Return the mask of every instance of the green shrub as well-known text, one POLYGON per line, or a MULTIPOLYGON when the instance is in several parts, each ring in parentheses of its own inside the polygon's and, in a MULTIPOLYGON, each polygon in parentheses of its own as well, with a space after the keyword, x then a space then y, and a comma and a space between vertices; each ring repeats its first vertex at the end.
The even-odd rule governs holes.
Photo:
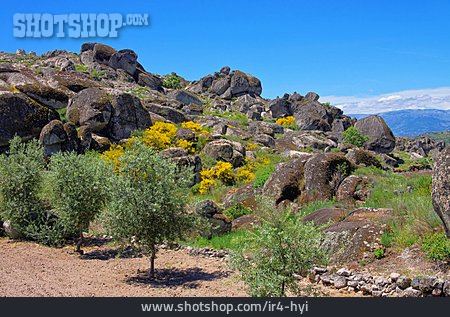
POLYGON ((163 82, 163 87, 171 89, 179 89, 183 86, 181 86, 181 81, 179 77, 175 75, 170 75, 166 77, 163 82))
POLYGON ((242 216, 247 215, 252 213, 252 210, 239 203, 225 210, 224 213, 226 216, 232 220, 238 218, 242 216))
POLYGON ((167 242, 171 242, 181 238, 190 226, 190 218, 185 208, 187 187, 190 177, 188 171, 182 171, 172 162, 161 157, 151 149, 137 141, 125 149, 124 154, 119 158, 120 166, 117 171, 117 175, 112 176, 110 197, 103 215, 103 223, 108 232, 115 238, 122 242, 137 244, 150 254, 150 278, 155 276, 154 263, 158 245, 167 242))
POLYGON ((89 71, 89 67, 87 65, 81 64, 75 64, 75 70, 78 72, 83 73, 87 73, 89 71))
POLYGON ((257 168, 257 169, 254 174, 255 174, 255 178, 252 185, 255 188, 259 188, 263 187, 267 180, 268 180, 275 170, 275 165, 273 164, 269 164, 267 165, 263 165, 257 168))
POLYGON ((435 233, 424 238, 422 244, 422 249, 428 258, 432 260, 445 261, 450 261, 450 239, 448 239, 444 233, 435 233))
POLYGON ((352 126, 343 132, 343 142, 346 143, 354 145, 358 147, 360 147, 364 145, 364 143, 368 141, 368 137, 355 128, 355 127, 352 126))
POLYGON ((100 72, 98 69, 94 68, 95 69, 92 69, 91 73, 91 77, 92 77, 96 80, 102 80, 100 79, 106 75, 104 74, 106 74, 104 70, 100 70, 100 72))
POLYGON ((26 143, 22 143, 20 137, 16 136, 11 141, 8 155, 0 155, 0 218, 4 220, 8 220, 15 229, 26 238, 30 238, 35 228, 40 226, 44 222, 45 208, 39 196, 42 182, 42 177, 44 165, 43 152, 42 148, 37 140, 32 140, 26 143))
POLYGON ((374 256, 376 259, 380 259, 384 258, 385 254, 384 250, 382 249, 378 249, 373 252, 374 256))
POLYGON ((52 156, 47 177, 50 202, 55 211, 67 234, 76 234, 80 237, 77 247, 77 251, 81 253, 81 248, 83 241, 83 232, 88 230, 90 224, 106 203, 108 189, 106 176, 109 169, 105 162, 97 154, 92 153, 81 155, 72 152, 70 153, 58 153, 52 156))
POLYGON ((262 220, 262 224, 253 232, 249 232, 248 236, 243 242, 244 248, 233 253, 231 259, 233 267, 238 270, 243 281, 248 285, 251 296, 285 296, 288 290, 298 295, 302 294, 305 290, 300 290, 295 274, 299 274, 305 276, 314 265, 320 265, 326 262, 325 254, 320 247, 322 236, 321 231, 311 223, 304 224, 300 217, 293 216, 289 210, 275 212, 272 202, 261 205, 265 210, 262 220))

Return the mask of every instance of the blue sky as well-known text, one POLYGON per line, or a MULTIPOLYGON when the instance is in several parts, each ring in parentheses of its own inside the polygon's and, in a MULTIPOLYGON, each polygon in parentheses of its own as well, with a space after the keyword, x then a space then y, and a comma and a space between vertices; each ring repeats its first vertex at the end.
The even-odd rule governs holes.
POLYGON ((162 74, 174 71, 192 81, 217 70, 225 65, 248 72, 260 78, 263 84, 263 96, 272 98, 287 92, 297 91, 301 93, 314 91, 334 102, 339 95, 348 98, 362 98, 414 90, 427 91, 431 88, 450 87, 450 1, 405 1, 401 0, 353 1, 246 0, 234 1, 175 0, 130 1, 9 1, 2 4, 0 42, 0 51, 14 51, 19 48, 35 51, 39 54, 53 49, 64 49, 78 52, 81 44, 87 39, 56 38, 44 39, 17 39, 13 37, 12 17, 14 13, 146 13, 150 15, 151 25, 144 27, 128 27, 121 29, 119 39, 89 39, 89 41, 100 41, 116 48, 131 48, 138 53, 140 62, 151 72, 162 74))

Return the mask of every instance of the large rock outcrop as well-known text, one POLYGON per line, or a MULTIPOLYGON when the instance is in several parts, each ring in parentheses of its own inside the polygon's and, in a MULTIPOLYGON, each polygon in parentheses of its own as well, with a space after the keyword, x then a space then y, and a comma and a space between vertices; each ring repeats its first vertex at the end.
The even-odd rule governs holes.
POLYGON ((152 122, 149 114, 144 108, 138 98, 126 93, 121 93, 113 95, 99 88, 88 88, 77 94, 71 101, 67 110, 67 118, 74 124, 87 127, 91 132, 103 134, 113 140, 119 140, 130 137, 132 131, 146 128, 150 126, 152 122))
POLYGON ((448 237, 450 238, 450 147, 446 147, 446 148, 437 155, 436 154, 433 170, 432 193, 432 199, 434 208, 436 212, 442 220, 444 225, 445 231, 448 237))
POLYGON ((0 146, 7 146, 10 141, 16 134, 25 140, 38 137, 43 127, 52 120, 59 119, 58 113, 52 109, 45 107, 21 94, 4 91, 0 91, 0 146))
POLYGON ((278 164, 276 170, 266 182, 263 188, 263 194, 273 198, 276 204, 278 204, 286 200, 292 202, 296 201, 301 194, 304 187, 304 167, 307 160, 306 158, 298 158, 285 163, 278 164))
POLYGON ((302 202, 308 202, 318 200, 327 200, 335 196, 340 185, 345 178, 350 175, 353 169, 353 166, 350 161, 341 154, 337 153, 322 153, 314 156, 307 161, 304 167, 305 188, 301 198, 302 202))
POLYGON ((230 71, 230 67, 223 67, 220 71, 212 75, 207 75, 198 81, 193 83, 188 89, 193 92, 200 93, 209 93, 227 100, 230 100, 235 97, 244 96, 242 95, 260 96, 262 92, 262 86, 259 79, 251 75, 238 70, 230 71))
POLYGON ((66 115, 69 121, 77 125, 89 127, 92 132, 99 132, 106 128, 111 118, 112 110, 112 96, 105 91, 99 88, 89 88, 81 91, 72 99, 67 109, 66 115))
POLYGON ((245 148, 238 142, 234 142, 226 140, 216 140, 218 141, 213 141, 209 143, 204 147, 203 152, 213 158, 214 160, 219 161, 229 162, 235 167, 242 165, 246 154, 245 148))
POLYGON ((367 142, 366 141, 364 145, 366 149, 374 151, 380 153, 390 153, 395 147, 396 141, 394 136, 391 130, 385 122, 383 118, 377 115, 373 115, 357 121, 355 124, 355 128, 357 129, 369 138, 367 142))

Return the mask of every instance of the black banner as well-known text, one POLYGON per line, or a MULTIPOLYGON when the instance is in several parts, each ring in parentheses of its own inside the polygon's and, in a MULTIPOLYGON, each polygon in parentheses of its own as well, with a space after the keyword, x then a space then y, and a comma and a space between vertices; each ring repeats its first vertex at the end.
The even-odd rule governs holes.
POLYGON ((124 316, 227 316, 343 316, 347 317, 390 316, 427 316, 438 313, 448 315, 450 308, 450 300, 446 298, 2 298, 0 302, 0 316, 124 316))

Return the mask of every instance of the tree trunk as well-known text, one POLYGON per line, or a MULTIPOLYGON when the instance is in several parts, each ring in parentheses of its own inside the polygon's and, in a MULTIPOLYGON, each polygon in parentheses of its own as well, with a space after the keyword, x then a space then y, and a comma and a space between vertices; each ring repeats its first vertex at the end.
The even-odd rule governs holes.
POLYGON ((281 287, 281 297, 284 297, 285 295, 285 281, 283 281, 281 287))
POLYGON ((150 278, 154 279, 155 277, 155 268, 154 264, 156 252, 155 248, 153 247, 151 251, 150 260, 150 270, 149 274, 150 278))
POLYGON ((76 252, 82 255, 83 254, 83 250, 81 250, 81 246, 83 245, 84 240, 83 231, 81 227, 80 226, 79 235, 79 240, 76 246, 76 252))

